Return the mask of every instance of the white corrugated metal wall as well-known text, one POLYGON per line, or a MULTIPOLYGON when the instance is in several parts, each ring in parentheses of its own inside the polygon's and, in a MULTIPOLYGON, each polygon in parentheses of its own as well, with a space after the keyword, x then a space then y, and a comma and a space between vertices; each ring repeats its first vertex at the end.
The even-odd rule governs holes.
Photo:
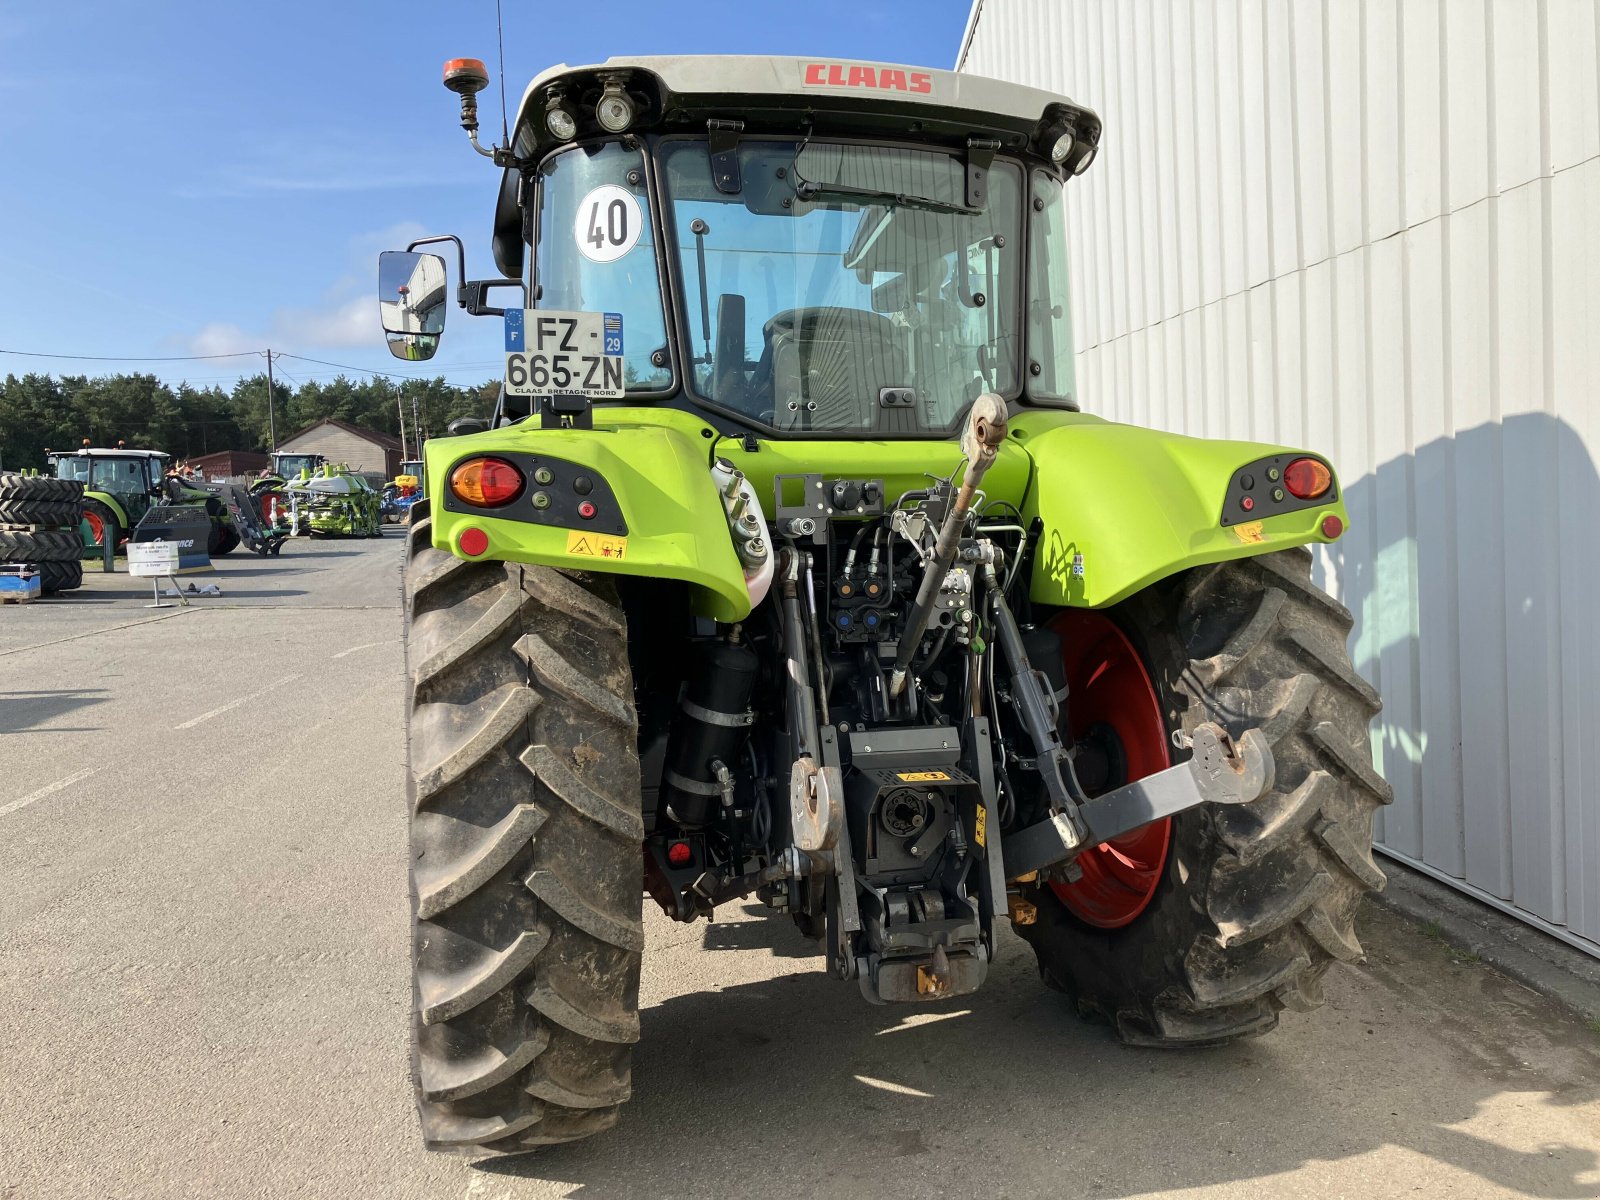
POLYGON ((1600 505, 1600 0, 977 0, 959 58, 961 69, 1047 87, 1095 107, 1106 121, 1099 158, 1070 188, 1079 392, 1085 409, 1117 419, 1201 435, 1246 437, 1325 449, 1339 467, 1353 523, 1346 538, 1320 553, 1319 577, 1356 612, 1355 662, 1386 697, 1374 748, 1397 796, 1379 826, 1384 849, 1600 955, 1600 642, 1596 635, 1600 505))

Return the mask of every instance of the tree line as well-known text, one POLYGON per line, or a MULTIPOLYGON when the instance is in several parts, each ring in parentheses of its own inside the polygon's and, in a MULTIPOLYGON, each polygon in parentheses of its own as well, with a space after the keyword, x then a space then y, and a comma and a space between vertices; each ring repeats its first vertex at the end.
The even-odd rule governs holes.
POLYGON ((408 443, 415 437, 413 410, 424 437, 443 433, 450 421, 462 416, 486 416, 492 409, 499 384, 494 380, 473 388, 453 386, 442 378, 395 381, 375 376, 362 381, 341 375, 330 382, 307 381, 293 386, 275 379, 270 422, 266 374, 240 379, 230 390, 217 386, 169 385, 153 375, 136 373, 99 377, 8 374, 0 384, 0 469, 44 469, 46 449, 76 449, 86 438, 94 446, 115 446, 120 439, 129 447, 166 451, 177 461, 223 450, 271 450, 271 424, 280 442, 320 420, 335 418, 399 437, 403 409, 408 443))

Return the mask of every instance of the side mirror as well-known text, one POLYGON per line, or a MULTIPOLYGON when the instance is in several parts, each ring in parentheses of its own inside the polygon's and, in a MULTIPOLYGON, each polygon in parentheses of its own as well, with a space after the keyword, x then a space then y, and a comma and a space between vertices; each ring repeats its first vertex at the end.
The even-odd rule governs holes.
POLYGON ((410 361, 423 361, 434 357, 445 325, 447 303, 447 274, 444 260, 438 255, 413 252, 385 252, 379 258, 379 304, 381 321, 391 353, 396 357, 410 361))

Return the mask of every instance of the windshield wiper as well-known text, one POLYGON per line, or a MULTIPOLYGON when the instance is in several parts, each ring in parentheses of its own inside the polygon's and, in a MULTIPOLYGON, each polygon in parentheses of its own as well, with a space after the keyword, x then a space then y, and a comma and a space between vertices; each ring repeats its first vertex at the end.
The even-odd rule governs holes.
POLYGON ((928 197, 882 189, 873 189, 838 183, 824 183, 803 179, 791 168, 790 175, 796 196, 802 200, 810 200, 821 196, 854 197, 871 200, 888 201, 900 207, 945 213, 968 214, 980 214, 981 209, 928 197))

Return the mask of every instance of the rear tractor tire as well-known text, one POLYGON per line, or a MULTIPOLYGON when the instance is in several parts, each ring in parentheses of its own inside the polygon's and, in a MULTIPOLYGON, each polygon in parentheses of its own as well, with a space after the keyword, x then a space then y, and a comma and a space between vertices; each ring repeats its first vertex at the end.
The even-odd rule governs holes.
POLYGON ((46 500, 11 500, 0 500, 0 525, 31 526, 46 528, 76 528, 81 516, 81 501, 46 500))
POLYGON ((81 554, 81 543, 78 533, 71 529, 53 529, 30 528, 26 529, 0 529, 0 562, 35 563, 77 561, 81 554))
MULTIPOLYGON (((1254 803, 1233 807, 1205 805, 1173 817, 1167 839, 1153 826, 1122 855, 1097 847, 1108 868, 1069 885, 1023 886, 1035 920, 1015 928, 1034 948, 1045 981, 1070 995, 1082 1015, 1109 1021, 1125 1043, 1162 1046, 1215 1044, 1274 1029, 1283 1008, 1306 1012, 1322 1003, 1320 980, 1333 961, 1357 962, 1363 955, 1353 925, 1362 897, 1385 883, 1371 856, 1373 815, 1392 793, 1373 767, 1367 726, 1380 709, 1378 694, 1353 670, 1346 647, 1352 616, 1310 581, 1310 552, 1293 550, 1194 570, 1153 586, 1108 614, 1143 662, 1145 691, 1158 742, 1213 720, 1235 735, 1258 726, 1271 744, 1276 773, 1273 789, 1254 803)), ((1148 754, 1111 755, 1132 779, 1148 771, 1148 754)), ((1082 736, 1075 695, 1067 699, 1075 738, 1082 736)))
POLYGON ((513 563, 464 561, 430 546, 432 524, 422 511, 408 533, 406 577, 410 831, 413 914, 413 1078, 424 1140, 428 1148, 510 1153, 585 1137, 612 1126, 630 1093, 631 1047, 639 1036, 638 991, 643 940, 641 867, 643 834, 635 715, 624 618, 608 579, 513 563))
POLYGON ((91 552, 97 557, 103 554, 106 538, 110 539, 114 552, 121 548, 130 532, 121 525, 114 511, 108 506, 98 500, 88 499, 83 502, 82 538, 84 552, 91 552))
MULTIPOLYGON (((60 479, 53 477, 10 472, 0 473, 0 505, 18 502, 79 503, 83 500, 84 485, 81 481, 60 479)), ((35 522, 18 522, 30 525, 35 522)))
POLYGON ((54 594, 78 589, 82 586, 83 572, 83 563, 77 559, 70 561, 45 561, 38 563, 41 590, 42 594, 54 594))

